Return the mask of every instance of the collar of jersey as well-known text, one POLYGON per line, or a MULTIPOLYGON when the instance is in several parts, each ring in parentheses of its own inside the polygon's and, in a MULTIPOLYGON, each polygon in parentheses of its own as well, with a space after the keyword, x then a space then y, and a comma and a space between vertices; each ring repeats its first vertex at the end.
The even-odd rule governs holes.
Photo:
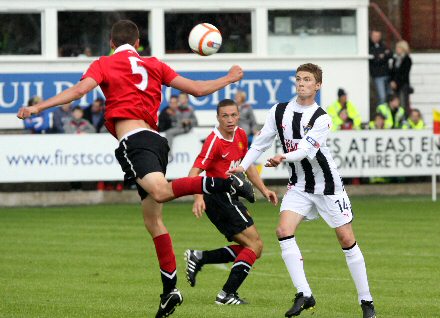
POLYGON ((136 49, 131 45, 129 44, 124 44, 120 46, 114 51, 114 54, 124 51, 128 50, 133 51, 137 53, 136 49))
POLYGON ((239 126, 235 127, 234 131, 234 135, 233 135, 232 139, 229 140, 224 138, 218 129, 218 126, 214 127, 214 131, 213 129, 215 135, 219 138, 229 142, 233 142, 235 135, 235 133, 238 128, 238 127, 239 126))

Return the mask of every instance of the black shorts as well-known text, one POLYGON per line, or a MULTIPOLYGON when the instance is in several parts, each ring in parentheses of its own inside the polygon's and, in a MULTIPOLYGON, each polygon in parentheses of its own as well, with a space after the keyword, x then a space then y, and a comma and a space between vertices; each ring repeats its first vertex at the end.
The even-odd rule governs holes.
POLYGON ((136 184, 141 200, 145 199, 148 194, 145 190, 136 183, 136 179, 138 178, 142 179, 146 174, 153 172, 161 172, 165 175, 168 162, 168 156, 169 148, 167 140, 163 137, 156 133, 148 130, 143 130, 127 137, 121 140, 119 146, 115 151, 115 155, 124 173, 124 182, 129 185, 136 184))
POLYGON ((235 198, 226 193, 215 193, 217 194, 204 195, 204 198, 206 206, 206 214, 210 220, 216 227, 227 239, 229 241, 233 241, 233 236, 241 232, 255 223, 249 214, 245 206, 235 198))

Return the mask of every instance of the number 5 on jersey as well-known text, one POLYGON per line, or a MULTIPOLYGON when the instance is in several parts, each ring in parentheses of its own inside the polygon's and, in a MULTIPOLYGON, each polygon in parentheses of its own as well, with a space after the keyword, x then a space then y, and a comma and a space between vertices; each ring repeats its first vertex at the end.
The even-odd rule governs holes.
POLYGON ((140 83, 135 85, 138 89, 143 91, 147 88, 148 84, 148 75, 147 71, 145 67, 138 64, 138 62, 144 63, 141 59, 133 56, 128 57, 128 58, 130 62, 133 74, 137 74, 141 75, 142 79, 140 83))

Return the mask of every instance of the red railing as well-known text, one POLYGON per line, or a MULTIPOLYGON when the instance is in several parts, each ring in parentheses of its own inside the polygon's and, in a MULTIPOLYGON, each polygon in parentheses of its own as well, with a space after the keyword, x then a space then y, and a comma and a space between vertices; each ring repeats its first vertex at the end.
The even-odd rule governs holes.
MULTIPOLYGON (((378 15, 386 27, 388 32, 391 33, 394 38, 394 39, 399 41, 402 40, 402 37, 398 30, 396 29, 390 20, 384 13, 377 3, 373 2, 370 2, 370 6, 378 15)), ((391 47, 391 38, 387 36, 387 43, 388 47, 391 47)))

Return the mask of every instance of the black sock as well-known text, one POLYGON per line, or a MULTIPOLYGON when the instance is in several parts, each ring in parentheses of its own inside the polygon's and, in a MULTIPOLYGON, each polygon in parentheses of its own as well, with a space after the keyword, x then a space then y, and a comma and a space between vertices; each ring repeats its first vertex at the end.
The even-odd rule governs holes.
POLYGON ((248 275, 249 271, 252 268, 248 265, 242 264, 235 264, 231 270, 230 274, 227 281, 223 287, 223 291, 228 294, 232 294, 236 293, 238 289, 244 281, 248 275))
POLYGON ((232 179, 230 178, 224 179, 220 178, 208 177, 204 177, 202 181, 202 185, 203 193, 208 194, 225 192, 229 192, 231 189, 232 179))
POLYGON ((175 287, 176 289, 177 278, 176 271, 175 271, 172 273, 171 274, 161 270, 161 278, 163 286, 163 294, 166 295, 170 293, 175 287))
POLYGON ((235 252, 229 247, 221 247, 223 248, 215 249, 216 250, 203 251, 201 260, 200 260, 202 264, 214 264, 227 263, 231 262, 235 260, 236 256, 235 252))

